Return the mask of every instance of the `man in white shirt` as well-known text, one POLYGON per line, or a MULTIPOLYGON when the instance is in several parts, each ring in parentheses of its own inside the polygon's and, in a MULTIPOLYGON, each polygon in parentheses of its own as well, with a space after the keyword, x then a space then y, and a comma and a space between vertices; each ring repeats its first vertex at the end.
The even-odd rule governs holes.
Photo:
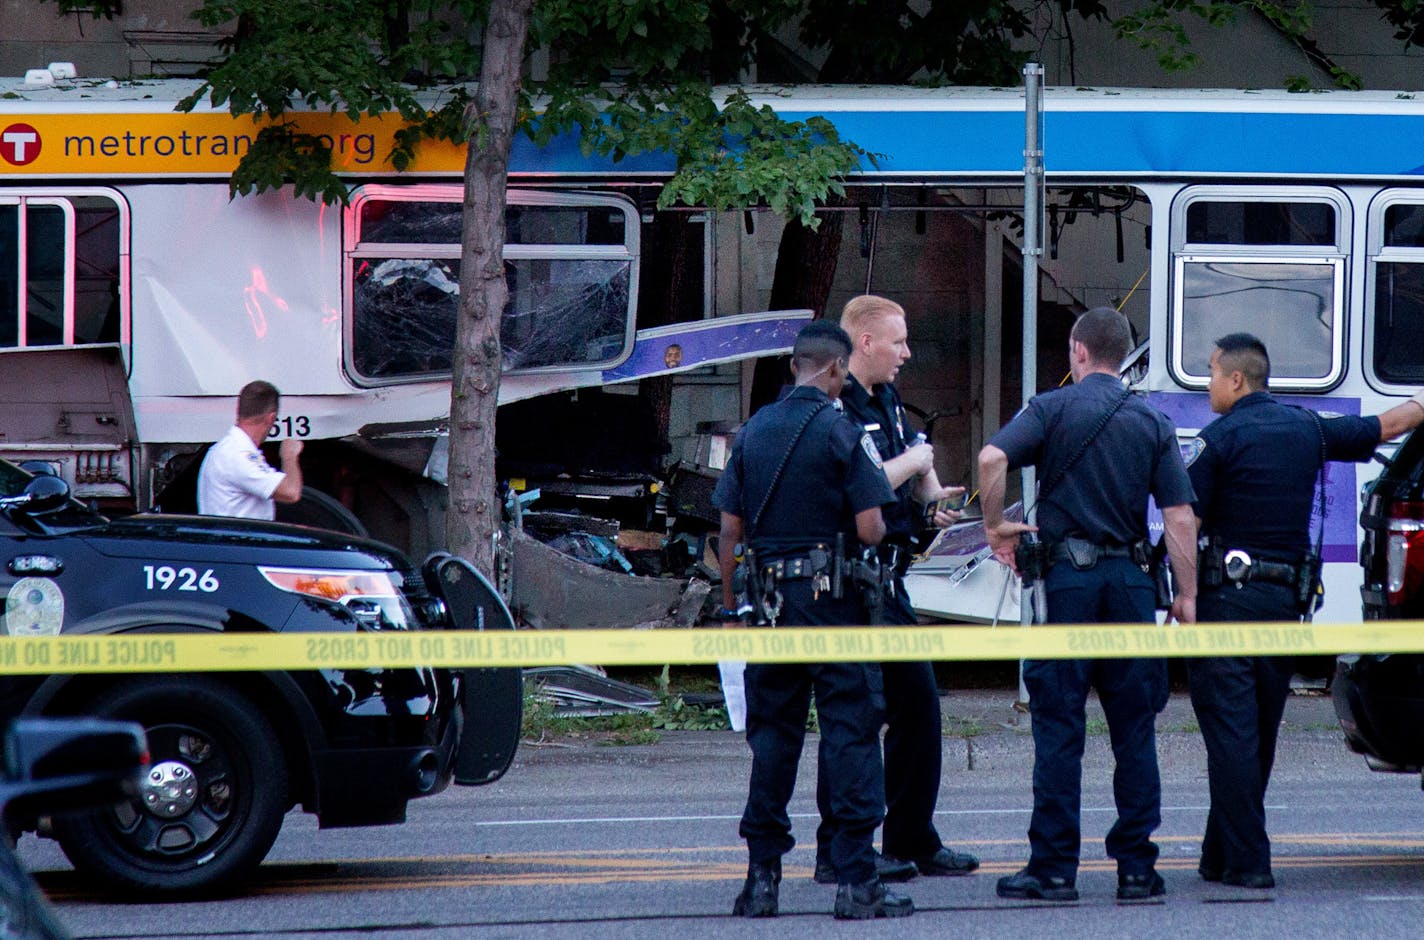
POLYGON ((199 514, 270 520, 275 519, 275 502, 294 503, 300 499, 303 483, 298 458, 304 445, 297 439, 283 439, 280 444, 280 471, 268 464, 259 449, 276 420, 280 398, 278 390, 270 383, 258 380, 248 384, 239 392, 236 425, 209 449, 199 471, 197 502, 199 514))

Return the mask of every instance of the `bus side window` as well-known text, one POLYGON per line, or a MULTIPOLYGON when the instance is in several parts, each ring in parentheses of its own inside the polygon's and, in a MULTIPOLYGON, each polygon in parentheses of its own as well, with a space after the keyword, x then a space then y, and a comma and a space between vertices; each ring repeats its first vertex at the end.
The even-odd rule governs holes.
POLYGON ((48 347, 121 342, 123 335, 121 292, 121 211, 110 196, 42 193, 34 195, 24 194, 0 200, 0 347, 48 347))
MULTIPOLYGON (((1368 358, 1376 378, 1382 382, 1413 388, 1424 383, 1424 204, 1395 201, 1401 194, 1384 194, 1383 212, 1374 211, 1369 238, 1372 276, 1367 287, 1372 293, 1372 325, 1367 332, 1368 358)), ((1406 191, 1402 198, 1419 199, 1418 191, 1406 191)))
MULTIPOLYGON (((637 215, 633 205, 620 197, 511 191, 506 217, 505 273, 509 294, 500 324, 504 370, 608 368, 621 363, 631 349, 638 239, 637 215)), ((440 377, 449 374, 459 308, 461 189, 448 186, 391 188, 369 185, 356 197, 347 217, 349 298, 348 371, 360 382, 371 385, 440 377)))
POLYGON ((18 292, 19 288, 18 260, 19 256, 19 206, 14 204, 0 204, 0 348, 9 348, 18 345, 18 321, 20 309, 18 292))
POLYGON ((74 200, 76 210, 74 259, 75 281, 74 344, 116 343, 121 340, 121 311, 119 295, 120 224, 118 208, 107 199, 85 197, 74 200))
POLYGON ((47 205, 31 205, 26 213, 26 289, 25 296, 26 346, 51 346, 64 344, 65 286, 65 271, 67 264, 65 214, 61 208, 47 205))
POLYGON ((1189 388, 1204 388, 1209 377, 1208 359, 1218 337, 1244 330, 1258 335, 1272 351, 1272 387, 1283 390, 1325 390, 1337 382, 1344 373, 1345 247, 1349 230, 1347 205, 1337 192, 1318 187, 1201 187, 1185 190, 1173 210, 1173 292, 1170 311, 1172 339, 1171 371, 1179 382, 1189 388))

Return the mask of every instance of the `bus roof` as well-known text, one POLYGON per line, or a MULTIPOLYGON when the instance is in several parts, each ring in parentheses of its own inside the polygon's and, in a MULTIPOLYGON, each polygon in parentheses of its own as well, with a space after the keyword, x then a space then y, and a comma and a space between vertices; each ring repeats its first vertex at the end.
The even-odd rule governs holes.
MULTIPOLYGON (((1277 90, 1050 88, 1043 94, 1045 163, 1050 179, 1249 178, 1416 179, 1424 174, 1424 93, 1343 91, 1297 94, 1277 90)), ((227 177, 260 125, 204 103, 188 114, 174 112, 176 103, 200 85, 195 79, 112 82, 67 81, 48 87, 25 86, 21 79, 0 79, 0 179, 13 182, 37 179, 227 177)), ((847 138, 877 156, 862 169, 875 179, 1017 179, 1023 171, 1023 89, 808 86, 748 86, 755 102, 768 104, 790 120, 823 115, 847 138)), ((620 161, 580 154, 576 139, 563 137, 540 149, 520 135, 511 156, 511 175, 527 178, 664 179, 674 168, 669 154, 645 154, 620 161)), ((301 128, 330 137, 341 172, 363 177, 397 175, 386 160, 399 119, 391 117, 353 122, 341 115, 298 110, 293 117, 301 128)), ((463 149, 432 141, 422 146, 412 176, 458 176, 464 169, 463 149)))

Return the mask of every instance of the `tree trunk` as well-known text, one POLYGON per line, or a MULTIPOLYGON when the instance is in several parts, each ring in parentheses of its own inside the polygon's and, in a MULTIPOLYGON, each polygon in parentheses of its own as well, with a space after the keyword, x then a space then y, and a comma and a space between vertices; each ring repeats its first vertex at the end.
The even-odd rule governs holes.
POLYGON ((469 138, 466 167, 461 266, 461 298, 453 361, 448 477, 449 499, 446 528, 448 548, 494 578, 493 537, 503 512, 495 493, 495 420, 502 361, 499 329, 508 294, 503 261, 507 172, 525 44, 533 0, 492 0, 485 30, 479 86, 466 115, 469 138))

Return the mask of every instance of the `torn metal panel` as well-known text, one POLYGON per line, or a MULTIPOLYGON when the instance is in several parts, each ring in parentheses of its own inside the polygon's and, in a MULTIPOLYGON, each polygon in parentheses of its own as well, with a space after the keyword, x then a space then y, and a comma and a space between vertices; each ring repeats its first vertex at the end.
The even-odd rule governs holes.
POLYGON ((620 535, 620 527, 617 521, 579 513, 548 510, 524 510, 521 517, 522 524, 527 531, 547 533, 581 531, 588 534, 617 540, 620 535))
POLYGON ((711 592, 711 583, 693 577, 688 582, 674 616, 675 626, 682 628, 689 628, 695 626, 699 619, 707 598, 711 592))
POLYGON ((518 619, 531 627, 545 629, 581 629, 674 626, 689 585, 681 579, 641 577, 602 569, 570 558, 517 529, 507 530, 507 543, 512 556, 512 610, 518 619))
POLYGON ((632 351, 624 362, 615 367, 572 370, 554 373, 522 372, 507 373, 501 381, 498 398, 501 404, 550 393, 686 372, 706 366, 788 353, 800 328, 814 316, 811 310, 792 310, 731 315, 638 330, 632 351))
POLYGON ((612 679, 586 666, 573 665, 532 668, 524 670, 524 677, 537 684, 539 699, 551 702, 557 715, 569 717, 590 717, 632 712, 650 712, 660 704, 654 692, 632 684, 612 679))
MULTIPOLYGON (((972 517, 941 531, 931 545, 911 566, 905 576, 905 586, 916 614, 934 619, 960 622, 1017 624, 1019 620, 1020 587, 1017 577, 1005 566, 994 561, 986 540, 981 518, 972 517)), ((1006 509, 1005 518, 1014 521, 1022 520, 1022 503, 1015 503, 1006 509)))

